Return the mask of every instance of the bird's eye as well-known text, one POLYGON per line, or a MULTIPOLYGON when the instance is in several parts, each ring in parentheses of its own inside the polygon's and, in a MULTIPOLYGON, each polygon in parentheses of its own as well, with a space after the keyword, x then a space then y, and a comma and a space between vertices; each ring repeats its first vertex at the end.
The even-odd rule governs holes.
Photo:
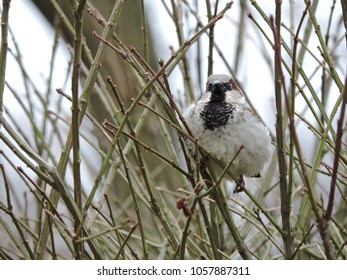
POLYGON ((207 87, 207 91, 206 89, 207 92, 211 91, 212 85, 213 84, 208 84, 207 87))
POLYGON ((224 83, 224 85, 226 89, 226 90, 231 91, 232 89, 232 87, 230 83, 228 82, 229 83, 224 83))

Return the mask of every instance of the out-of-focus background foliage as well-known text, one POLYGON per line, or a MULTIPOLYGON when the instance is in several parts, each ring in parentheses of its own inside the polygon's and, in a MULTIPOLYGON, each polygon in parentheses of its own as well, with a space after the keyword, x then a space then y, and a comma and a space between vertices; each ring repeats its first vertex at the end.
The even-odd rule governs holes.
POLYGON ((1 109, 0 136, 0 259, 343 259, 347 257, 346 211, 347 197, 346 119, 342 111, 346 70, 346 1, 267 1, 129 0, 125 1, 25 0, 19 1, 3 1, 2 11, 0 98, 1 109), (184 138, 190 137, 183 118, 186 108, 202 94, 209 73, 227 73, 232 75, 246 95, 250 104, 268 126, 273 138, 273 158, 266 166, 260 179, 246 179, 246 192, 233 194, 234 182, 229 180, 218 181, 218 171, 199 174, 185 151, 184 138), (49 39, 37 36, 37 31, 16 14, 23 9, 36 14, 38 23, 52 35, 49 39), (42 56, 35 53, 36 48, 46 49, 42 56), (281 50, 276 48, 275 36, 280 39, 281 50), (271 29, 271 16, 275 23, 271 29), (25 34, 28 42, 21 39, 25 34))

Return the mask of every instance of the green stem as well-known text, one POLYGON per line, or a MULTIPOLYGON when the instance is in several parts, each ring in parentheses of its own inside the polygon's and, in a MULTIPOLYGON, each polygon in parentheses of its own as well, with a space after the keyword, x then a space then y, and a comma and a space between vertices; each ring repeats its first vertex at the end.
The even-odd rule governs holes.
MULTIPOLYGON (((4 93, 5 83, 6 63, 8 47, 8 32, 9 12, 11 0, 3 0, 2 3, 3 6, 1 20, 1 29, 0 62, 0 116, 2 116, 3 112, 3 107, 4 93)), ((0 122, 0 130, 1 128, 1 120, 0 122)))
MULTIPOLYGON (((75 20, 74 54, 72 74, 72 124, 71 128, 72 134, 73 167, 74 191, 74 199, 76 204, 80 211, 82 210, 82 188, 81 184, 80 163, 81 162, 80 155, 79 127, 79 105, 78 94, 79 78, 81 61, 82 45, 82 31, 83 13, 86 2, 86 0, 81 0, 76 11, 74 12, 75 20)), ((74 243, 75 251, 75 255, 76 259, 83 259, 83 244, 78 243, 74 243)), ((76 234, 81 225, 75 220, 74 229, 76 234)), ((75 239, 83 238, 82 234, 75 239)))
POLYGON ((276 132, 277 152, 280 177, 280 182, 279 186, 280 188, 281 206, 282 228, 282 234, 285 250, 285 258, 290 260, 292 253, 291 249, 292 247, 290 236, 290 205, 288 205, 288 192, 287 169, 287 162, 285 154, 285 146, 284 128, 282 103, 282 84, 283 82, 281 78, 281 47, 279 39, 280 38, 281 22, 281 7, 282 1, 276 1, 276 15, 275 19, 276 25, 274 25, 272 16, 270 19, 270 24, 274 37, 274 38, 275 82, 276 114, 276 132))

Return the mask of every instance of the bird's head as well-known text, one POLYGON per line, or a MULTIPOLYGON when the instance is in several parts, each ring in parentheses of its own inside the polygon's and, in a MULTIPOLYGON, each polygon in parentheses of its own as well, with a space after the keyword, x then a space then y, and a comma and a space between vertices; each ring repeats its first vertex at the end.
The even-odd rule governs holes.
POLYGON ((210 94, 209 102, 237 102, 243 100, 243 95, 239 89, 237 85, 231 76, 223 74, 214 74, 209 76, 206 85, 206 92, 210 94))

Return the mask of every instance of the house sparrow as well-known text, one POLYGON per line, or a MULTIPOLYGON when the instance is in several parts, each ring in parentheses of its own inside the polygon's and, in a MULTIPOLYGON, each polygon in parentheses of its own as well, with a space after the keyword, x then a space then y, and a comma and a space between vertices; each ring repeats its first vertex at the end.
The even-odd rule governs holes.
MULTIPOLYGON (((198 143, 207 151, 226 164, 235 158, 231 165, 229 170, 236 180, 237 185, 235 191, 238 192, 242 191, 244 187, 243 175, 250 177, 260 177, 260 172, 271 155, 271 141, 268 129, 248 105, 243 94, 235 82, 230 76, 222 74, 217 74, 208 76, 205 93, 198 102, 189 108, 186 117, 187 124, 194 136, 198 138, 198 143), (244 146, 240 153, 235 157, 241 146, 244 146)), ((194 155, 196 151, 194 143, 187 139, 186 142, 188 150, 194 155)))

